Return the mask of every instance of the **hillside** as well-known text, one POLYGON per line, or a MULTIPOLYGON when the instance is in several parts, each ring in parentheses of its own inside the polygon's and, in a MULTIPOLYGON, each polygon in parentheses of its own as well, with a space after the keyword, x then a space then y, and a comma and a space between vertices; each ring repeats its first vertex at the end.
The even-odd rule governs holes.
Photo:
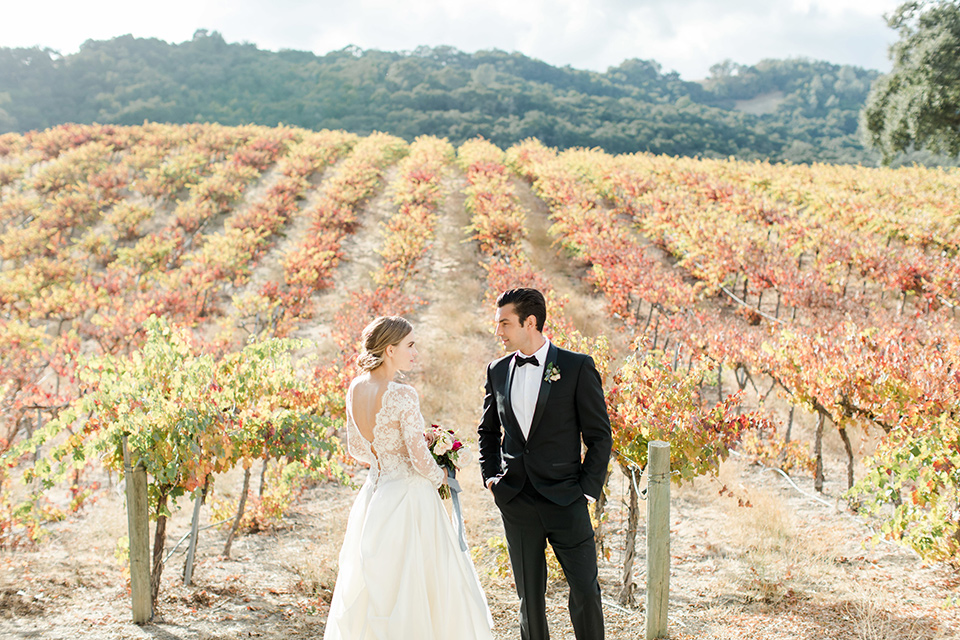
POLYGON ((468 54, 449 47, 421 48, 409 53, 348 48, 322 55, 299 51, 265 51, 251 44, 227 43, 217 32, 198 31, 192 40, 177 44, 125 36, 106 41, 87 41, 78 53, 64 56, 49 50, 0 48, 0 131, 26 132, 68 122, 116 124, 216 122, 226 125, 259 124, 273 126, 281 123, 312 129, 343 129, 363 135, 375 130, 387 131, 411 141, 418 135, 444 136, 456 145, 479 134, 505 148, 530 136, 556 147, 600 147, 611 153, 643 151, 687 156, 876 164, 878 156, 863 147, 857 134, 858 116, 876 71, 807 60, 769 60, 750 67, 727 62, 716 65, 710 78, 701 83, 683 81, 674 73, 664 73, 655 61, 627 60, 603 73, 553 66, 520 54, 493 50, 468 54), (762 111, 736 108, 738 104, 776 91, 784 97, 762 111))
MULTIPOLYGON (((485 363, 501 354, 490 330, 495 293, 516 285, 536 285, 548 295, 550 340, 592 355, 602 375, 616 444, 606 493, 594 511, 602 544, 600 575, 609 639, 632 639, 643 622, 645 454, 649 440, 669 440, 675 483, 672 503, 670 633, 676 640, 821 637, 946 640, 960 633, 958 484, 960 357, 960 171, 949 169, 801 166, 551 148, 534 139, 504 149, 479 138, 455 146, 444 140, 285 127, 147 124, 138 126, 74 125, 0 137, 0 633, 12 638, 261 637, 296 640, 322 636, 347 511, 366 472, 343 452, 344 385, 355 374, 356 337, 375 314, 402 313, 416 325, 420 364, 410 377, 427 420, 450 426, 474 444, 485 363), (147 467, 158 564, 157 620, 143 629, 130 624, 121 441, 147 467), (192 587, 182 584, 180 569, 193 499, 210 490, 197 512, 201 530, 192 587), (223 549, 246 482, 247 505, 231 555, 223 549)), ((517 607, 493 498, 480 487, 475 460, 462 471, 467 537, 502 640, 515 637, 517 607)), ((570 634, 565 588, 555 566, 547 595, 551 627, 558 638, 570 634)))

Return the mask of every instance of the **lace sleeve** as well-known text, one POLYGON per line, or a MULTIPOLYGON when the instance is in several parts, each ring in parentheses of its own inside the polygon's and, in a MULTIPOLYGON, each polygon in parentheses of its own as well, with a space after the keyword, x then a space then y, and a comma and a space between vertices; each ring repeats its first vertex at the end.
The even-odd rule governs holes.
POLYGON ((424 435, 424 421, 420 412, 418 396, 416 390, 408 386, 403 386, 398 391, 398 412, 402 434, 412 465, 416 471, 431 481, 437 488, 441 485, 445 475, 444 470, 437 464, 429 450, 424 435))
POLYGON ((353 417, 352 410, 352 404, 353 386, 351 385, 346 396, 346 426, 347 448, 348 454, 357 460, 372 466, 375 460, 368 441, 361 435, 353 417))

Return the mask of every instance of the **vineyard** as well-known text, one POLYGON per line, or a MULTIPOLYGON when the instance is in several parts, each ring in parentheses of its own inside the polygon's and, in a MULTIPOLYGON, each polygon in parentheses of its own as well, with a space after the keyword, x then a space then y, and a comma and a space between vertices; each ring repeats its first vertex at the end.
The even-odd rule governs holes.
MULTIPOLYGON (((547 336, 560 345, 593 355, 603 378, 616 444, 606 491, 595 507, 608 638, 632 638, 642 622, 645 459, 648 441, 669 440, 675 489, 672 541, 671 638, 949 638, 960 631, 960 256, 960 173, 949 170, 783 165, 551 149, 532 139, 505 150, 479 138, 455 148, 444 139, 248 126, 146 124, 134 127, 73 125, 0 137, 0 631, 2 637, 149 637, 129 622, 129 573, 123 491, 125 460, 146 470, 152 535, 151 590, 157 624, 179 638, 321 637, 349 504, 365 471, 347 457, 339 437, 360 329, 376 314, 404 314, 416 325, 422 365, 413 375, 428 422, 442 422, 475 444, 484 363, 500 355, 491 331, 495 296, 507 287, 536 286, 548 297, 547 336), (192 585, 178 573, 191 524, 200 531, 192 585)), ((514 637, 517 607, 498 516, 473 464, 463 478, 467 535, 502 638, 514 637)), ((568 630, 565 589, 552 569, 547 613, 559 638, 568 630)))

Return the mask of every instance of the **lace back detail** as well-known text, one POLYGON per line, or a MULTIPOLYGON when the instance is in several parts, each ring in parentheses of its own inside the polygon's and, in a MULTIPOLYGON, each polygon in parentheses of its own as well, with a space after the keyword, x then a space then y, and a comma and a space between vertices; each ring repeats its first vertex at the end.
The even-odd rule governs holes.
POLYGON ((373 445, 361 435, 352 415, 352 386, 347 398, 348 436, 348 451, 354 457, 371 465, 371 476, 378 482, 390 478, 402 478, 417 474, 426 477, 436 486, 440 486, 445 473, 435 462, 427 447, 424 435, 424 421, 420 411, 418 394, 412 387, 391 381, 382 397, 380 409, 376 416, 373 432, 373 445))

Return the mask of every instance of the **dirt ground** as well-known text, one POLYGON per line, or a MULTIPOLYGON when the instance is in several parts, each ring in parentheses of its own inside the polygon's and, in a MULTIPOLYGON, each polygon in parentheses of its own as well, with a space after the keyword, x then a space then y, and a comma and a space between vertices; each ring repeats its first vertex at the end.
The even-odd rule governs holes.
MULTIPOLYGON (((842 499, 843 449, 837 435, 827 432, 825 493, 815 497, 810 477, 794 477, 795 486, 778 474, 735 457, 723 465, 720 475, 672 489, 669 636, 676 639, 790 639, 883 640, 960 638, 960 575, 945 566, 927 566, 909 552, 886 542, 871 546, 872 523, 850 513, 842 499)), ((127 533, 122 488, 109 486, 79 516, 51 526, 51 537, 35 548, 0 551, 0 638, 214 640, 246 638, 301 640, 321 638, 336 575, 338 553, 355 488, 329 483, 309 487, 276 529, 237 537, 229 560, 221 556, 226 532, 214 527, 201 531, 193 586, 182 585, 185 543, 174 552, 166 566, 153 622, 140 628, 130 622, 130 593, 117 543, 127 533)), ((468 216, 463 206, 463 177, 452 169, 444 184, 447 192, 434 245, 412 286, 428 303, 412 317, 419 333, 420 368, 408 381, 420 390, 426 419, 452 427, 472 442, 482 394, 483 364, 499 354, 489 326, 493 310, 483 308, 482 272, 475 249, 463 242, 468 216)), ((518 603, 502 546, 502 527, 492 497, 482 489, 475 461, 461 472, 468 541, 495 620, 494 636, 499 640, 518 638, 518 603)), ((645 503, 641 502, 638 554, 631 574, 639 588, 633 604, 619 605, 624 560, 627 480, 616 467, 611 473, 604 531, 608 556, 599 563, 608 639, 623 640, 644 637, 645 503)), ((585 287, 575 268, 558 256, 545 229, 550 225, 542 204, 520 183, 517 190, 528 213, 530 259, 550 273, 553 287, 569 297, 571 313, 579 327, 617 337, 605 319, 602 302, 585 287)), ((301 335, 319 341, 318 352, 330 348, 326 326, 339 294, 362 284, 374 262, 380 224, 391 206, 387 189, 371 201, 359 231, 344 244, 345 258, 334 292, 321 296, 318 317, 301 335)), ((552 575, 547 597, 552 638, 572 638, 563 579, 552 575)), ((167 552, 188 532, 191 506, 184 500, 168 524, 167 552)), ((220 498, 239 493, 242 474, 235 471, 216 481, 220 498)), ((797 415, 794 438, 809 441, 812 431, 809 416, 797 415)), ((286 243, 305 229, 294 224, 286 243)), ((209 507, 201 510, 202 525, 210 522, 209 507)), ((257 277, 275 276, 268 263, 257 277)), ((355 483, 361 483, 365 470, 356 468, 355 483)))

